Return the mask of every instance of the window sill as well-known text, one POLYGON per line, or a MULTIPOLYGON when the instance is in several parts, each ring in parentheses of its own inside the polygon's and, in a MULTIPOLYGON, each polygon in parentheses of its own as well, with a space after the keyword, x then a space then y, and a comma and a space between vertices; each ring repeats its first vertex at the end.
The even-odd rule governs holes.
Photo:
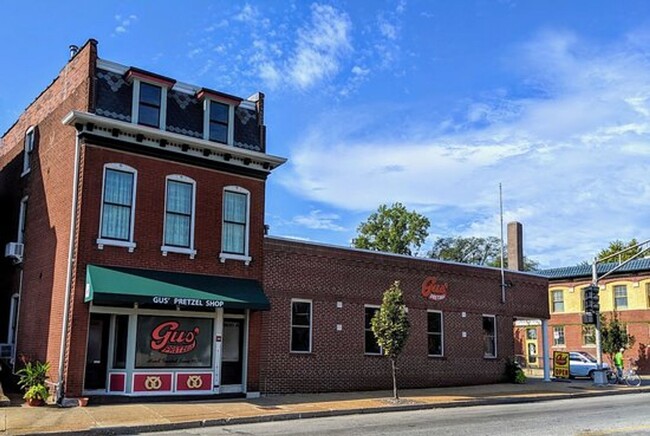
POLYGON ((484 359, 489 360, 496 360, 497 358, 497 356, 493 355, 484 355, 484 359))
POLYGON ((163 246, 165 245, 161 246, 161 251, 163 255, 163 256, 167 256, 168 253, 172 253, 185 254, 189 255, 190 259, 194 259, 197 252, 195 249, 191 248, 178 247, 170 246, 163 246))
POLYGON ((445 359, 445 356, 443 355, 438 355, 428 354, 427 356, 428 358, 437 359, 445 359))
POLYGON ((104 246, 112 246, 123 247, 128 248, 128 253, 132 253, 136 247, 136 243, 131 241, 125 241, 106 239, 99 238, 96 242, 99 250, 103 250, 104 246))
POLYGON ((295 355, 309 355, 313 353, 310 351, 296 351, 290 350, 290 354, 295 355))
POLYGON ((27 175, 31 172, 31 167, 23 171, 20 175, 21 178, 27 175))
POLYGON ((370 353, 364 352, 364 357, 383 357, 383 354, 381 353, 370 353))
POLYGON ((219 259, 221 263, 225 263, 226 259, 242 261, 244 262, 246 266, 248 266, 252 260, 252 257, 244 255, 225 253, 223 253, 223 252, 219 254, 219 259))

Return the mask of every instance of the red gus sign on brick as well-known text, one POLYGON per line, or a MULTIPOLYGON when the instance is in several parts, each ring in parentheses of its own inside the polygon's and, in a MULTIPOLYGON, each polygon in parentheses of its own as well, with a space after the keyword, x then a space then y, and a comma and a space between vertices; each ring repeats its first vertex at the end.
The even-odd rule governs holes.
POLYGON ((448 285, 445 283, 439 282, 435 276, 429 276, 423 281, 421 295, 426 299, 434 301, 439 301, 445 299, 447 295, 448 289, 448 285))

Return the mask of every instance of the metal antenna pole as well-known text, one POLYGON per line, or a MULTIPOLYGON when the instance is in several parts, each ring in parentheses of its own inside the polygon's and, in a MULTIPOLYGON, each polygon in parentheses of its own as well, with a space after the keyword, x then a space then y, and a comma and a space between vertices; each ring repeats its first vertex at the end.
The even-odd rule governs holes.
POLYGON ((504 303, 506 302, 506 297, 505 290, 506 288, 504 272, 504 242, 503 219, 503 206, 502 189, 502 185, 503 184, 499 183, 499 191, 500 213, 500 245, 501 243, 500 252, 500 261, 501 269, 500 267, 501 281, 501 302, 504 303))

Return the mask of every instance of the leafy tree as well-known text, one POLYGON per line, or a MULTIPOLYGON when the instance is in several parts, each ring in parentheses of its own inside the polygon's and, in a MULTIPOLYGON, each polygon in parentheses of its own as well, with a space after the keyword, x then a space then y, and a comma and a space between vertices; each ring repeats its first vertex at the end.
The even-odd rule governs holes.
POLYGON ((409 333, 410 324, 408 318, 402 292, 399 281, 395 281, 391 287, 384 292, 382 304, 379 310, 371 320, 371 328, 384 355, 390 358, 392 367, 393 389, 394 399, 398 401, 397 379, 396 374, 397 368, 396 363, 399 356, 405 347, 409 333))
POLYGON ((430 250, 427 257, 438 259, 458 262, 477 265, 486 265, 496 261, 500 258, 500 248, 501 244, 499 239, 495 237, 459 237, 443 237, 436 239, 431 250, 430 250))
POLYGON ((597 259, 602 259, 612 255, 628 248, 630 249, 618 255, 605 260, 605 262, 617 262, 621 263, 640 253, 641 247, 630 248, 638 244, 637 240, 633 238, 633 239, 626 243, 620 240, 617 240, 610 242, 608 247, 600 251, 597 256, 597 259))
MULTIPOLYGON (((491 236, 489 237, 459 237, 442 237, 437 239, 428 255, 431 258, 458 262, 477 265, 484 265, 496 267, 500 267, 501 263, 500 252, 501 243, 499 238, 491 236)), ((537 269, 539 264, 535 261, 528 258, 524 258, 524 271, 532 271, 537 269)), ((504 257, 505 267, 507 267, 507 257, 504 251, 504 257)), ((505 247, 501 248, 505 251, 505 247)))
POLYGON ((424 216, 414 211, 409 211, 399 202, 389 207, 381 204, 377 212, 371 214, 366 221, 359 225, 357 230, 358 236, 352 240, 352 245, 357 248, 408 255, 417 255, 420 248, 427 238, 430 221, 424 216))
POLYGON ((600 325, 601 343, 602 351, 608 355, 612 363, 614 360, 614 356, 620 348, 629 349, 635 344, 635 337, 627 333, 627 328, 626 324, 620 321, 617 312, 613 312, 608 321, 604 314, 601 314, 601 327, 600 325))

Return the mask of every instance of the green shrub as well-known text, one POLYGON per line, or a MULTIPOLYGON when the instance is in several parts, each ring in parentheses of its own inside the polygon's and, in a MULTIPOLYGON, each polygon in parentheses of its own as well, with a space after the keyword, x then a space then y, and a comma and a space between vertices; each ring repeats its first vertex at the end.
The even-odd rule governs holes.
POLYGON ((505 371, 505 378, 507 382, 519 384, 524 384, 526 381, 526 377, 523 371, 519 366, 516 361, 512 358, 508 358, 506 362, 505 371))

